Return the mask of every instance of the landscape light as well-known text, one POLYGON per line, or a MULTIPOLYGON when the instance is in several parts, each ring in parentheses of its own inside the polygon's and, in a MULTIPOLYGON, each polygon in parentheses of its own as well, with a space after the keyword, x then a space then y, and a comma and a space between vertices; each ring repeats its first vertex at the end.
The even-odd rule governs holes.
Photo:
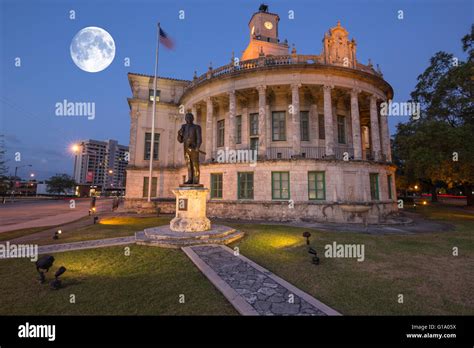
POLYGON ((93 218, 93 223, 96 224, 98 222, 99 218, 100 217, 96 216, 93 218))
POLYGON ((59 235, 63 232, 61 230, 57 230, 59 231, 56 231, 53 237, 54 241, 55 240, 59 239, 59 235))
POLYGON ((39 280, 41 284, 45 282, 45 276, 43 271, 48 272, 49 270, 52 266, 55 260, 53 256, 48 255, 44 255, 36 261, 35 266, 36 264, 36 269, 39 274, 39 280))
POLYGON ((423 202, 423 205, 427 205, 427 201, 425 199, 423 202))
POLYGON ((317 256, 317 252, 314 248, 310 247, 309 246, 308 253, 314 255, 312 258, 312 263, 316 265, 319 265, 320 261, 319 257, 317 256))
POLYGON ((51 288, 55 290, 57 290, 61 287, 62 283, 58 276, 60 276, 66 272, 66 268, 63 266, 62 266, 56 271, 55 276, 55 280, 53 280, 50 284, 51 288))
POLYGON ((306 230, 303 234, 303 237, 306 238, 306 244, 309 245, 310 243, 309 238, 311 237, 311 233, 307 231, 306 230))

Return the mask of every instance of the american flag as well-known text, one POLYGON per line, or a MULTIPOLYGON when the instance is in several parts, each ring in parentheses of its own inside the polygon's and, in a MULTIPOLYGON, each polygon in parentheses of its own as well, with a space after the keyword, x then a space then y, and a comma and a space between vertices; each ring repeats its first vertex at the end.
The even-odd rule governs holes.
POLYGON ((165 47, 169 49, 173 49, 174 48, 174 44, 173 40, 169 37, 167 33, 160 28, 159 31, 159 39, 160 43, 164 45, 165 47))

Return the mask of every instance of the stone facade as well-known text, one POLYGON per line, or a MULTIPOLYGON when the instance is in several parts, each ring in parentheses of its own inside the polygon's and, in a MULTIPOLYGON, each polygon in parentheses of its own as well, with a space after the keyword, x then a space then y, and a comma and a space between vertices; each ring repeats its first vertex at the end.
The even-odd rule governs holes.
POLYGON ((277 16, 266 12, 256 12, 248 25, 251 32, 249 47, 240 61, 233 59, 231 64, 215 69, 210 68, 206 73, 189 81, 164 78, 158 78, 159 101, 157 105, 156 131, 159 135, 158 158, 153 161, 153 202, 146 202, 147 190, 144 186, 148 173, 149 160, 145 155, 146 133, 151 133, 152 104, 149 95, 153 87, 153 77, 137 74, 128 74, 133 96, 129 99, 131 123, 129 168, 127 172, 126 205, 127 209, 144 210, 159 206, 162 212, 173 212, 173 190, 186 179, 182 146, 176 140, 177 131, 184 120, 184 112, 192 112, 203 133, 201 176, 201 183, 211 191, 207 208, 209 217, 240 218, 274 220, 304 219, 331 222, 378 223, 397 212, 395 192, 395 168, 391 162, 390 140, 386 117, 380 115, 380 103, 392 99, 393 91, 380 72, 357 61, 355 40, 349 40, 348 33, 339 23, 324 36, 322 53, 318 55, 299 55, 294 47, 291 53, 280 51, 285 44, 279 43, 277 16), (256 154, 256 161, 236 161, 232 154, 234 150, 250 155, 256 154), (211 174, 217 181, 211 185, 211 174), (268 51, 269 44, 276 46, 268 51), (248 177, 240 173, 251 173, 248 177))

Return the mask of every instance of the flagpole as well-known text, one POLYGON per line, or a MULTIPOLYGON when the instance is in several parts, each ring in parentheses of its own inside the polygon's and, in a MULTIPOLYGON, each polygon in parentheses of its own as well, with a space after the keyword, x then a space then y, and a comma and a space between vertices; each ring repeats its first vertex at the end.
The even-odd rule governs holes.
POLYGON ((155 128, 156 106, 156 101, 157 79, 158 66, 159 48, 160 28, 160 24, 158 21, 157 32, 157 37, 156 50, 155 61, 154 80, 153 107, 152 118, 151 133, 150 156, 149 171, 148 192, 148 196, 147 201, 151 203, 151 198, 153 166, 154 149, 155 135, 155 128))

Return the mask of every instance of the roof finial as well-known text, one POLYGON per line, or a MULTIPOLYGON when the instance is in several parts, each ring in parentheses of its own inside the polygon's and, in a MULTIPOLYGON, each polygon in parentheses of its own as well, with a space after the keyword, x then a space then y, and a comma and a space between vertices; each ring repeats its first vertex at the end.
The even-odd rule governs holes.
POLYGON ((197 72, 198 71, 194 70, 194 74, 193 78, 194 80, 197 79, 197 72))
POLYGON ((337 26, 340 27, 341 25, 340 20, 337 21, 337 26))
POLYGON ((259 11, 262 12, 268 12, 268 5, 267 5, 263 3, 262 3, 259 8, 259 11))

